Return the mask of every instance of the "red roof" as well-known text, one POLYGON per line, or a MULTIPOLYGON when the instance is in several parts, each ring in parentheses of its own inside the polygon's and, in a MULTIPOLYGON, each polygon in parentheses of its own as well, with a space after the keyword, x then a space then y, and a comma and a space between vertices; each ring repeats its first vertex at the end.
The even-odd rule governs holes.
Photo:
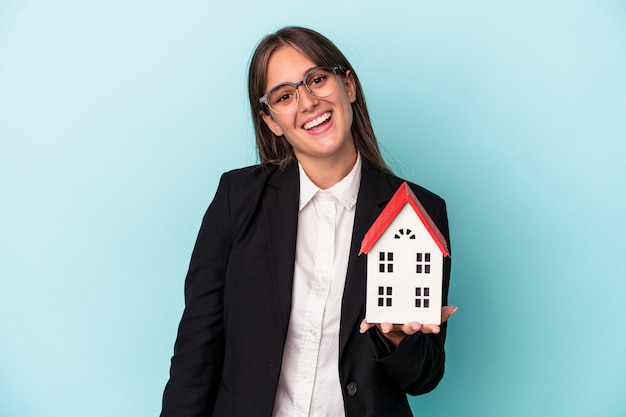
POLYGON ((431 218, 421 203, 405 181, 404 181, 389 202, 367 232, 361 244, 360 254, 363 253, 367 254, 374 244, 379 239, 390 224, 404 206, 405 204, 409 204, 413 209, 441 251, 444 256, 449 257, 448 245, 444 237, 431 218))

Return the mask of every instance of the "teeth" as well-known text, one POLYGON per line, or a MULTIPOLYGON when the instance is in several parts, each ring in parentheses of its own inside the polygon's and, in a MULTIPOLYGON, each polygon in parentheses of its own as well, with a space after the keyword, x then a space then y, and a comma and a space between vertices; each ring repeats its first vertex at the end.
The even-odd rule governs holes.
POLYGON ((306 123, 303 127, 305 128, 303 129, 309 130, 319 125, 327 120, 331 117, 331 112, 328 112, 311 121, 306 123))

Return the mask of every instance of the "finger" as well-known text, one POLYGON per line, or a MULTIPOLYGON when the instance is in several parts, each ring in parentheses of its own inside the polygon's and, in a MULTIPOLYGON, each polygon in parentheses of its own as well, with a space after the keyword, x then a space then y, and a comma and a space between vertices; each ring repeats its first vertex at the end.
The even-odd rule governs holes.
POLYGON ((392 323, 386 322, 384 322, 380 324, 380 328, 382 332, 386 334, 392 332, 390 331, 394 331, 394 327, 392 323))
POLYGON ((424 324, 426 325, 422 325, 421 330, 422 333, 427 334, 431 333, 434 334, 438 334, 440 331, 440 326, 435 324, 424 324))
POLYGON ((361 333, 365 333, 366 332, 371 328, 375 326, 375 324, 368 323, 365 319, 363 319, 360 325, 359 329, 361 333))
POLYGON ((444 306, 442 309, 441 317, 441 321, 442 323, 447 321, 450 317, 456 313, 458 309, 456 306, 444 306))
POLYGON ((401 326, 399 330, 408 335, 411 335, 416 333, 420 331, 422 327, 421 323, 415 322, 411 322, 405 324, 401 326))

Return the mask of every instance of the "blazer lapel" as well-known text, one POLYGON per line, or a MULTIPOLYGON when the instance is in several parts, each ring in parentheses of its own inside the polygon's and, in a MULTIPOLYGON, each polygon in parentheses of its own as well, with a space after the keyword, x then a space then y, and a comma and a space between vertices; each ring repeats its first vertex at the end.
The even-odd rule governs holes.
POLYGON ((366 255, 358 256, 362 239, 393 194, 393 190, 383 174, 372 172, 364 165, 362 169, 361 183, 358 195, 347 274, 342 303, 339 346, 341 354, 350 336, 358 331, 360 321, 365 317, 366 281, 366 255))
POLYGON ((299 195, 299 178, 297 164, 292 164, 281 170, 276 170, 268 181, 265 195, 263 201, 263 208, 266 225, 272 280, 278 313, 278 321, 283 333, 283 338, 287 335, 292 299, 293 278, 295 259, 299 195))

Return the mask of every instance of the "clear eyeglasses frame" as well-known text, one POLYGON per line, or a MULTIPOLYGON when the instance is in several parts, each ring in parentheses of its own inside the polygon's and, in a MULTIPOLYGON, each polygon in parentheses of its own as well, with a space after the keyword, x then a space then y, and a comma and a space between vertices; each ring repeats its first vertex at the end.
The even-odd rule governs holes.
POLYGON ((283 114, 291 112, 298 106, 299 100, 299 94, 298 89, 300 85, 304 85, 309 94, 318 98, 324 98, 329 96, 334 93, 339 83, 339 74, 345 70, 339 65, 332 66, 322 66, 314 68, 307 72, 303 80, 297 83, 292 83, 288 82, 282 83, 272 88, 259 99, 260 103, 267 106, 273 112, 279 114, 283 114))

